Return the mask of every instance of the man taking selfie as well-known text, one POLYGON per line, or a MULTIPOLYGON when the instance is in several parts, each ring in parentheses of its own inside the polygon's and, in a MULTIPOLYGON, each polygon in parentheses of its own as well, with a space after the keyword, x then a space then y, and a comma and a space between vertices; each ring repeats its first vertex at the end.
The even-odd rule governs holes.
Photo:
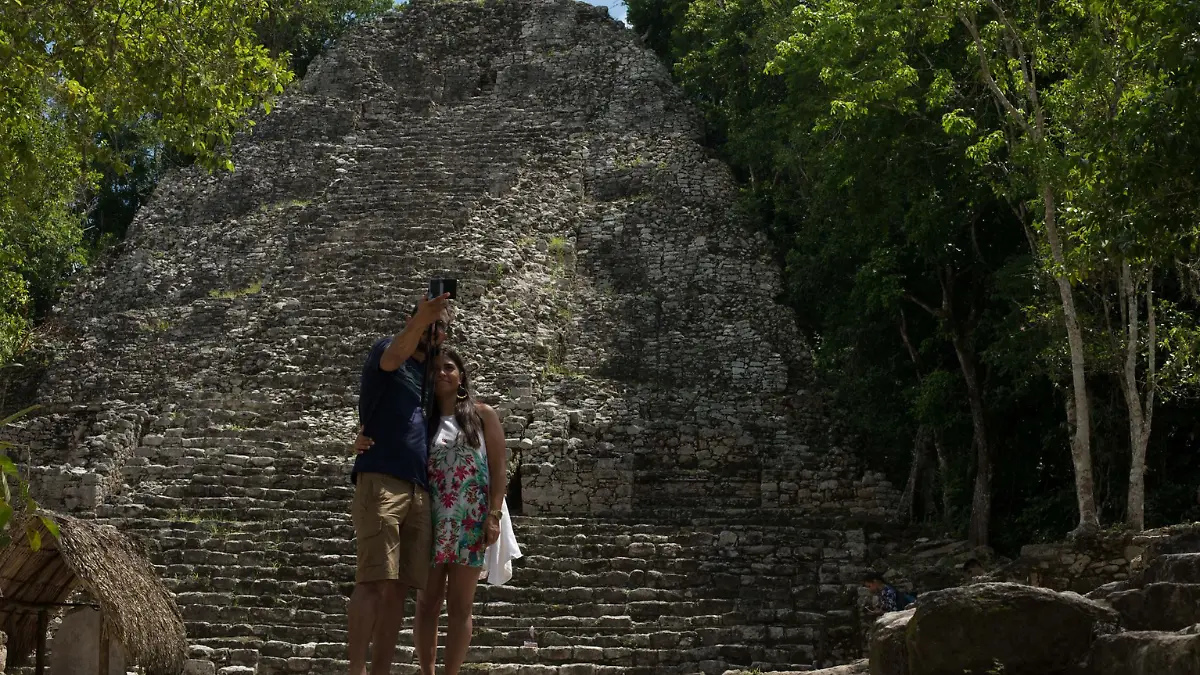
POLYGON ((357 456, 351 473, 355 491, 351 515, 357 541, 356 583, 348 605, 349 675, 366 675, 367 648, 373 643, 371 675, 388 675, 403 619, 404 602, 410 588, 424 589, 430 567, 432 530, 427 477, 428 437, 422 399, 427 360, 445 338, 451 319, 449 304, 451 293, 420 300, 401 333, 375 343, 363 368, 360 387, 359 416, 363 434, 374 442, 357 456))

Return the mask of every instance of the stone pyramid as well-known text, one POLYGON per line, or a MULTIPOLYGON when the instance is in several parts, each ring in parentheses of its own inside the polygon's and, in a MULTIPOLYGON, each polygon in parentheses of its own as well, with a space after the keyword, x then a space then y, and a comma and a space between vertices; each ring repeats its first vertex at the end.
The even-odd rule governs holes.
POLYGON ((737 189, 727 169, 701 146, 701 119, 651 52, 603 9, 567 0, 417 1, 344 37, 234 147, 235 172, 212 175, 187 169, 163 180, 120 251, 78 283, 55 315, 62 343, 37 392, 44 409, 18 432, 35 448, 38 494, 50 505, 107 518, 151 542, 160 571, 173 583, 200 654, 227 672, 340 672, 345 592, 353 575, 348 479, 359 369, 372 341, 397 331, 432 275, 460 279, 453 344, 475 364, 478 392, 501 411, 511 452, 512 498, 527 556, 509 588, 480 589, 481 663, 590 672, 718 672, 729 664, 791 665, 846 656, 857 573, 866 559, 861 523, 888 519, 897 491, 836 442, 791 311, 777 303, 781 277, 764 238, 746 227, 733 208, 737 189), (531 625, 559 636, 527 655, 520 646, 531 625))

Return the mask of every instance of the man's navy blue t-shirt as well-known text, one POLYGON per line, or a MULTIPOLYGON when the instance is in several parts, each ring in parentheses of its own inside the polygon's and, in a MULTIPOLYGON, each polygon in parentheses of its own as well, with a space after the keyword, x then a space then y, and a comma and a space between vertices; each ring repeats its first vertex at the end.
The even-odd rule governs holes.
POLYGON ((381 357, 393 338, 388 337, 374 344, 363 369, 360 384, 359 419, 364 428, 363 434, 373 440, 374 444, 356 458, 352 471, 352 481, 356 481, 358 473, 370 472, 387 474, 413 483, 428 490, 426 463, 428 459, 427 428, 421 405, 421 389, 425 371, 424 364, 410 357, 398 370, 387 372, 380 367, 381 357))

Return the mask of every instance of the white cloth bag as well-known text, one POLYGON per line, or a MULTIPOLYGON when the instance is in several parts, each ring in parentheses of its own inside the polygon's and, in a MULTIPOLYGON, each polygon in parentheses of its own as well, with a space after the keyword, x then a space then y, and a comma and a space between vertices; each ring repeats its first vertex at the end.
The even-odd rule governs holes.
POLYGON ((502 585, 513 577, 512 560, 522 557, 505 500, 502 505, 502 513, 500 525, 500 532, 497 541, 487 548, 485 555, 485 562, 480 574, 480 579, 492 585, 502 585))

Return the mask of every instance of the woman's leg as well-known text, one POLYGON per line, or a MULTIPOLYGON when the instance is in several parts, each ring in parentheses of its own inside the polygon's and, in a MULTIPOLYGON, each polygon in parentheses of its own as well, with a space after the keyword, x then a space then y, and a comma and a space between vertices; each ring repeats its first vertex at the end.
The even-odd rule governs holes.
POLYGON ((422 675, 434 675, 435 670, 438 623, 445 596, 447 581, 447 565, 434 565, 429 574, 426 589, 418 592, 413 625, 413 636, 414 648, 422 675))
POLYGON ((449 570, 446 596, 448 620, 447 638, 444 655, 445 675, 458 675, 461 665, 465 660, 472 633, 472 607, 481 568, 455 564, 446 566, 449 570))

